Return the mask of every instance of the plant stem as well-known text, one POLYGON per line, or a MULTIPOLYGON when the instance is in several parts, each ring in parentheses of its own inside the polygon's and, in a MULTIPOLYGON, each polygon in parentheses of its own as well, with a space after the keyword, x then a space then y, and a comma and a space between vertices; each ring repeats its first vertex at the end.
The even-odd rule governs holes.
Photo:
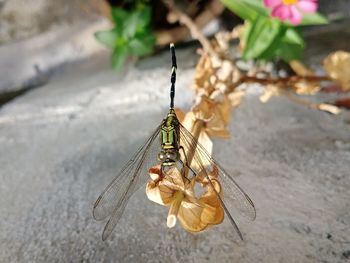
POLYGON ((168 215, 167 220, 167 226, 170 228, 174 227, 176 225, 177 215, 182 201, 184 197, 184 195, 182 191, 176 191, 174 195, 174 199, 171 204, 168 215))
MULTIPOLYGON (((191 130, 189 132, 193 135, 194 139, 198 142, 201 130, 203 129, 204 125, 205 124, 203 120, 197 119, 196 119, 193 125, 191 130)), ((192 149, 185 149, 186 152, 185 152, 187 159, 186 159, 188 166, 184 166, 183 170, 183 174, 187 179, 187 176, 189 172, 189 167, 191 167, 191 164, 193 160, 195 152, 196 152, 196 148, 192 149)), ((197 147, 197 144, 193 146, 197 147)))
POLYGON ((294 76, 275 78, 263 78, 265 79, 255 77, 245 76, 243 78, 243 82, 250 82, 250 83, 254 82, 262 84, 284 84, 289 85, 294 84, 302 80, 306 81, 315 82, 325 81, 330 80, 330 78, 326 76, 306 76, 292 75, 294 76))
POLYGON ((210 42, 204 35, 200 30, 194 21, 186 14, 177 9, 172 1, 167 0, 163 0, 164 3, 169 9, 171 11, 178 17, 179 22, 185 25, 190 31, 193 38, 198 40, 201 44, 206 52, 213 56, 217 56, 217 54, 214 50, 210 42))
MULTIPOLYGON (((190 37, 191 37, 191 32, 186 24, 185 26, 180 26, 172 29, 160 30, 155 32, 157 41, 157 45, 163 46, 174 42, 179 42, 184 41, 190 37)), ((209 23, 211 21, 217 17, 224 11, 224 7, 219 0, 212 0, 201 13, 194 18, 193 22, 199 30, 209 23)), ((170 6, 164 1, 163 1, 165 5, 170 6)), ((178 16, 176 19, 178 20, 178 16)))
POLYGON ((330 78, 326 76, 301 76, 295 75, 293 76, 277 78, 259 78, 252 76, 243 76, 237 81, 230 86, 228 88, 226 92, 226 93, 230 93, 235 90, 238 86, 244 83, 257 83, 263 85, 273 84, 276 85, 283 85, 284 87, 288 86, 292 86, 294 85, 301 80, 313 82, 330 81, 330 78))
POLYGON ((322 103, 314 103, 303 99, 289 92, 285 91, 282 93, 289 99, 295 103, 314 109, 325 111, 331 113, 335 115, 339 114, 341 111, 338 107, 333 105, 322 103))

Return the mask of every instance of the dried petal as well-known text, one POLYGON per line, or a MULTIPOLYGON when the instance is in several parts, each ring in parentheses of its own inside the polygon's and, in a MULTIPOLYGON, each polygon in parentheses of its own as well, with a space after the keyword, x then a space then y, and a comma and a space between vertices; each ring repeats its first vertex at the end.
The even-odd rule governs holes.
MULTIPOLYGON (((189 203, 184 203, 180 209, 178 216, 180 221, 182 225, 187 231, 196 232, 204 230, 209 225, 219 224, 223 221, 224 217, 224 211, 219 200, 218 196, 209 183, 205 176, 206 183, 205 183, 207 190, 202 196, 199 200, 199 204, 189 203)), ((221 189, 220 183, 214 178, 215 168, 210 176, 211 183, 214 187, 217 192, 220 193, 221 189)))
POLYGON ((230 100, 231 104, 232 107, 235 108, 239 106, 243 97, 246 93, 245 91, 241 90, 235 90, 235 91, 228 94, 228 99, 230 100))
POLYGON ((173 201, 174 197, 175 191, 179 189, 184 189, 184 183, 182 177, 180 173, 176 167, 172 167, 168 172, 167 170, 165 177, 161 173, 160 169, 160 165, 149 168, 149 174, 152 179, 157 178, 147 183, 146 190, 146 194, 148 199, 159 204, 164 205, 169 205, 173 201))
POLYGON ((218 47, 219 48, 221 52, 227 52, 229 48, 229 41, 231 40, 232 36, 231 32, 219 31, 219 32, 215 34, 215 39, 217 43, 218 47))
POLYGON ((341 111, 341 109, 340 109, 336 106, 328 104, 320 104, 319 107, 319 109, 333 114, 336 115, 340 113, 341 111))
POLYGON ((293 60, 289 62, 290 67, 291 67, 296 74, 300 76, 312 76, 316 74, 310 69, 305 66, 301 61, 297 60, 293 60))
POLYGON ((233 70, 234 67, 232 62, 228 60, 223 60, 225 61, 222 61, 221 67, 218 69, 217 74, 219 80, 224 81, 225 81, 231 78, 233 70))
POLYGON ((350 54, 349 52, 341 51, 337 51, 335 52, 330 54, 324 61, 324 67, 329 76, 340 84, 345 91, 350 90, 350 54))
POLYGON ((207 226, 207 224, 202 223, 201 220, 201 216, 203 209, 203 207, 192 203, 191 202, 183 201, 179 210, 178 214, 178 218, 183 228, 190 232, 198 232, 204 230, 207 226))
POLYGON ((197 92, 201 89, 207 90, 206 91, 208 95, 214 90, 214 86, 210 82, 210 77, 215 75, 214 74, 214 70, 211 59, 210 58, 207 53, 202 53, 202 55, 197 65, 196 70, 193 87, 196 92, 197 92))
POLYGON ((201 120, 205 122, 205 132, 210 136, 214 137, 229 138, 229 131, 227 130, 227 126, 229 122, 231 114, 230 110, 231 108, 231 104, 228 98, 224 96, 224 100, 221 102, 216 102, 212 100, 205 96, 202 96, 200 102, 194 107, 192 109, 193 114, 195 118, 201 120))
MULTIPOLYGON (((196 179, 197 182, 201 183, 202 186, 207 186, 209 182, 208 179, 209 176, 210 179, 213 180, 217 180, 219 172, 217 167, 215 166, 210 168, 212 168, 211 171, 209 166, 207 166, 205 171, 201 171, 201 172, 197 174, 196 179), (207 178, 207 174, 208 176, 207 178)), ((216 191, 220 193, 221 189, 221 188, 220 184, 214 184, 214 187, 216 191)))
MULTIPOLYGON (((201 217, 201 222, 207 225, 213 225, 222 223, 222 222, 224 219, 224 211, 219 202, 217 197, 215 197, 217 201, 217 205, 213 206, 208 205, 207 204, 203 210, 201 217)), ((205 201, 204 198, 203 201, 205 201)))
POLYGON ((260 100, 262 103, 266 103, 271 97, 280 95, 279 87, 275 85, 267 85, 265 88, 265 93, 260 96, 260 100))
POLYGON ((297 82, 294 85, 295 90, 296 88, 296 93, 302 95, 313 95, 319 91, 320 89, 320 83, 317 81, 309 81, 301 79, 301 80, 297 82))
POLYGON ((214 101, 210 99, 206 96, 203 96, 199 98, 199 102, 192 108, 192 111, 196 119, 202 120, 204 121, 208 121, 213 118, 214 112, 214 110, 216 106, 214 101))
MULTIPOLYGON (((210 193, 209 191, 199 200, 201 201, 205 204, 205 208, 203 210, 201 217, 201 221, 206 224, 211 224, 211 225, 215 224, 219 224, 223 221, 224 217, 224 211, 222 207, 218 197, 215 192, 211 191, 210 193)), ((214 183, 214 179, 212 182, 214 183)))
POLYGON ((228 97, 226 96, 224 96, 222 101, 219 103, 217 103, 218 116, 219 114, 220 116, 225 124, 225 125, 229 124, 231 116, 231 110, 232 106, 230 101, 228 97))
POLYGON ((168 205, 172 202, 174 193, 174 191, 167 187, 163 185, 159 185, 154 182, 155 181, 151 181, 147 183, 146 190, 146 194, 149 200, 150 200, 161 205, 168 205))

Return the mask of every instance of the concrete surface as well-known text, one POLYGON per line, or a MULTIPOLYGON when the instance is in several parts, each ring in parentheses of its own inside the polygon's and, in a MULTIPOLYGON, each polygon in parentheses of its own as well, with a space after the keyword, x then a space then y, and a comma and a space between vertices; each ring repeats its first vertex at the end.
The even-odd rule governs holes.
MULTIPOLYGON (((260 104, 256 92, 252 91, 234 113, 231 128, 233 139, 215 141, 214 155, 230 173, 237 175, 237 181, 254 200, 257 210, 256 222, 247 222, 236 216, 246 241, 240 243, 227 222, 200 234, 189 234, 178 226, 170 230, 166 228, 167 209, 149 201, 141 189, 131 200, 120 223, 108 241, 102 243, 101 236, 104 223, 94 221, 92 217, 92 207, 95 200, 125 162, 147 137, 154 126, 164 117, 168 103, 169 73, 169 60, 168 51, 157 56, 141 61, 137 67, 117 74, 108 69, 108 56, 103 55, 71 69, 62 77, 54 79, 50 84, 32 91, 0 108, 0 262, 234 262, 347 262, 350 258, 350 116, 348 111, 336 116, 298 106, 283 98, 275 98, 266 104, 260 104)), ((191 104, 191 91, 188 87, 193 75, 193 65, 196 58, 192 49, 178 50, 178 77, 176 105, 186 110, 191 104)))

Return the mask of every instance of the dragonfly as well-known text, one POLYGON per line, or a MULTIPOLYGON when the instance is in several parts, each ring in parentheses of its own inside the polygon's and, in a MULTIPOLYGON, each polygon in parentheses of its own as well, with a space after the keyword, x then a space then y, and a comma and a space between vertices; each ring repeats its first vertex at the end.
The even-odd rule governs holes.
POLYGON ((145 185, 150 179, 148 175, 148 169, 160 164, 160 170, 165 176, 168 169, 177 165, 188 168, 187 171, 191 171, 192 176, 205 176, 209 183, 209 187, 215 192, 226 215, 237 234, 243 241, 243 237, 233 216, 234 212, 238 212, 247 219, 254 220, 256 216, 256 212, 255 207, 251 199, 236 182, 218 163, 188 130, 182 125, 178 119, 174 108, 175 88, 177 66, 174 43, 170 47, 172 62, 170 84, 170 105, 169 110, 166 116, 156 128, 143 146, 139 148, 136 152, 119 173, 105 189, 95 202, 93 209, 93 218, 98 221, 108 219, 102 234, 102 239, 106 240, 117 225, 121 218, 129 200, 135 192, 145 185), (208 167, 216 167, 223 192, 221 194, 217 192, 209 177, 210 172, 208 167), (186 157, 186 152, 191 154, 191 163, 186 157))

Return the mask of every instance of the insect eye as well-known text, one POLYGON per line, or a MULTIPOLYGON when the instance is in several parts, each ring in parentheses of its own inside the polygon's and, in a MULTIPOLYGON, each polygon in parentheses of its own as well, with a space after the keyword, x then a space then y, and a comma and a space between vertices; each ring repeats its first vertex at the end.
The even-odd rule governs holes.
POLYGON ((177 155, 175 154, 177 153, 171 152, 169 153, 168 154, 167 152, 166 157, 171 160, 176 160, 177 155))
POLYGON ((160 152, 158 155, 158 159, 161 161, 165 159, 166 157, 164 153, 165 152, 160 152))

